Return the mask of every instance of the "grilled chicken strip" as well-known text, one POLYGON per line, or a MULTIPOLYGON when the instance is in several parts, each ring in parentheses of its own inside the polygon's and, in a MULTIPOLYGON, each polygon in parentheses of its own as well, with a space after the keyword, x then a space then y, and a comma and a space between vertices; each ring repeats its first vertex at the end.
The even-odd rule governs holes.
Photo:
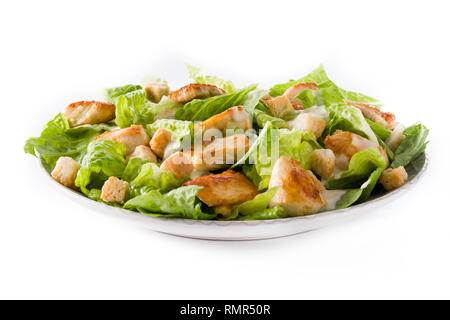
POLYGON ((80 101, 71 104, 65 109, 64 117, 67 118, 71 127, 74 127, 87 124, 97 124, 107 122, 115 118, 115 105, 110 103, 94 101, 80 101))
POLYGON ((197 197, 206 204, 211 207, 234 205, 239 204, 252 199, 259 193, 255 185, 242 174, 232 170, 228 170, 219 174, 213 174, 197 178, 191 181, 186 182, 183 186, 196 185, 204 187, 198 192, 197 197))
POLYGON ((221 89, 214 85, 206 84, 202 84, 192 83, 185 86, 169 94, 168 98, 181 104, 187 103, 195 99, 202 99, 224 94, 227 93, 221 89))
MULTIPOLYGON (((285 91, 283 95, 289 98, 289 99, 294 105, 298 105, 302 106, 301 100, 296 97, 304 90, 309 89, 313 90, 317 90, 318 88, 317 84, 312 82, 302 82, 292 86, 285 91)), ((300 110, 301 108, 296 107, 300 110)))
POLYGON ((322 185, 311 171, 303 169, 298 161, 282 156, 276 161, 269 184, 269 188, 275 187, 279 187, 275 195, 270 202, 269 207, 281 206, 287 211, 290 216, 301 216, 315 213, 319 211, 327 205, 327 203, 323 196, 324 188, 322 185))
POLYGON ((196 126, 196 129, 203 127, 205 131, 209 129, 216 129, 222 131, 228 129, 240 129, 247 130, 252 128, 252 121, 249 115, 242 106, 237 106, 231 108, 204 121, 196 126))
POLYGON ((160 165, 161 170, 168 171, 172 172, 177 179, 184 179, 190 176, 190 175, 194 169, 192 161, 192 156, 190 152, 177 152, 168 157, 167 159, 162 162, 161 167, 160 165))
POLYGON ((380 109, 364 103, 351 101, 347 100, 343 100, 347 105, 356 107, 363 113, 364 117, 390 130, 394 129, 396 123, 395 120, 395 115, 391 113, 381 111, 380 109))
POLYGON ((125 146, 127 154, 131 154, 137 146, 144 145, 148 145, 149 141, 150 141, 149 137, 144 129, 142 125, 133 125, 127 128, 120 129, 108 132, 108 131, 103 133, 94 139, 102 139, 111 140, 123 143, 125 146))
POLYGON ((245 134, 237 134, 223 138, 218 138, 202 148, 201 152, 196 151, 194 154, 194 167, 195 171, 206 171, 222 169, 226 168, 238 161, 243 157, 250 147, 250 142, 245 134))
POLYGON ((351 158, 355 153, 368 149, 372 147, 378 151, 385 161, 387 167, 389 164, 389 160, 387 156, 386 152, 382 147, 377 144, 354 133, 347 131, 336 130, 333 135, 327 136, 324 142, 326 148, 332 150, 336 156, 336 167, 341 170, 347 170, 349 162, 351 158))

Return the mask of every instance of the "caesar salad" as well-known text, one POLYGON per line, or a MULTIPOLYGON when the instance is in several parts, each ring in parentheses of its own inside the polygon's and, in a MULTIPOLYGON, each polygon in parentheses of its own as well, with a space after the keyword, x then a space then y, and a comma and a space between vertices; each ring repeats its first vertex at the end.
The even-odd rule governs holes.
POLYGON ((342 89, 329 79, 322 65, 304 77, 275 85, 269 90, 259 89, 257 84, 238 88, 230 81, 211 76, 198 68, 188 64, 189 83, 173 91, 165 81, 155 77, 142 84, 132 84, 104 89, 104 101, 81 101, 73 103, 46 124, 39 137, 27 139, 24 152, 39 157, 43 166, 57 182, 84 195, 92 200, 153 216, 186 219, 257 220, 304 216, 347 207, 369 201, 374 190, 390 191, 402 187, 408 179, 407 166, 424 153, 427 143, 428 130, 421 122, 406 127, 391 113, 384 111, 381 101, 363 94, 342 89))

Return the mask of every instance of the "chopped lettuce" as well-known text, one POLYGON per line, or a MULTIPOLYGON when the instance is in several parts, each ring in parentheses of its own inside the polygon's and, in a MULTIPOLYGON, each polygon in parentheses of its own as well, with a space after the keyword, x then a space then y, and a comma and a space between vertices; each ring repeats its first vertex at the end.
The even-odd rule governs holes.
POLYGON ((239 205, 235 210, 236 210, 242 215, 249 215, 255 212, 262 211, 266 209, 274 196, 278 189, 278 187, 274 187, 269 189, 263 193, 259 194, 253 199, 245 202, 239 205))
POLYGON ((126 85, 118 87, 108 88, 104 90, 104 99, 108 102, 112 103, 116 103, 119 96, 138 90, 142 89, 142 86, 129 84, 130 85, 126 85))
POLYGON ((57 116, 46 124, 40 136, 41 137, 31 138, 27 140, 24 147, 24 151, 35 156, 39 156, 43 164, 47 171, 51 171, 54 167, 58 159, 63 156, 71 157, 80 162, 87 151, 87 147, 94 137, 107 130, 112 130, 115 126, 106 124, 96 125, 85 125, 73 128, 70 128, 69 124, 62 114, 58 114, 57 116))
POLYGON ((205 99, 195 99, 186 104, 181 108, 176 111, 175 119, 193 121, 201 121, 205 120, 230 108, 230 107, 242 105, 246 100, 248 94, 257 88, 257 85, 252 85, 238 91, 205 99))
POLYGON ((210 84, 215 85, 220 88, 224 90, 225 92, 230 93, 236 90, 234 84, 230 81, 221 79, 215 76, 206 75, 206 73, 201 69, 190 64, 186 63, 190 79, 195 83, 210 84))
POLYGON ((144 160, 140 158, 130 158, 126 166, 122 175, 122 180, 129 182, 130 182, 136 178, 141 170, 141 169, 144 164, 149 162, 148 160, 144 160))
POLYGON ((146 163, 141 166, 138 174, 134 178, 130 183, 130 197, 134 197, 155 189, 165 192, 179 187, 185 181, 175 178, 172 172, 168 171, 164 171, 159 168, 155 163, 146 163))
POLYGON ((158 129, 163 128, 169 131, 172 135, 172 139, 169 148, 166 148, 165 157, 170 156, 171 154, 181 150, 185 148, 189 148, 191 144, 191 140, 193 135, 193 130, 194 126, 193 122, 189 121, 176 120, 172 119, 160 119, 149 125, 147 125, 147 130, 150 136, 154 135, 158 129))
POLYGON ((98 200, 103 183, 111 176, 114 176, 120 178, 125 169, 125 157, 126 153, 124 144, 116 141, 100 139, 90 142, 87 148, 87 152, 81 163, 81 167, 75 182, 76 187, 80 187, 81 191, 90 197, 98 200))
POLYGON ((255 109, 260 102, 261 98, 267 94, 267 90, 254 90, 256 91, 249 92, 242 104, 245 110, 252 116, 255 109))
POLYGON ((175 189, 167 193, 162 193, 158 190, 152 190, 127 201, 124 206, 125 209, 135 210, 148 215, 172 218, 201 219, 212 219, 216 217, 215 214, 203 212, 202 210, 200 201, 195 196, 202 187, 196 186, 187 186, 175 189))
POLYGON ((387 129, 383 126, 372 121, 368 119, 366 119, 366 121, 369 125, 374 133, 377 137, 384 141, 391 135, 391 131, 387 129))
POLYGON ((158 103, 151 103, 146 96, 144 90, 137 90, 117 97, 116 112, 116 122, 121 128, 125 128, 135 124, 139 124, 144 125, 152 123, 157 115, 161 112, 172 109, 174 110, 180 106, 177 103, 165 97, 158 103))
POLYGON ((429 131, 427 127, 420 123, 406 128, 403 132, 404 137, 405 135, 405 139, 399 146, 396 150, 394 156, 394 160, 391 165, 392 168, 396 168, 400 166, 405 166, 418 157, 425 149, 428 142, 426 141, 429 131))
POLYGON ((379 168, 385 169, 386 165, 385 161, 375 148, 370 148, 354 154, 350 161, 349 166, 347 170, 331 177, 326 183, 325 185, 327 189, 346 189, 359 187, 371 175, 373 171, 379 168))
POLYGON ((372 141, 378 143, 377 135, 375 135, 367 121, 365 119, 361 111, 355 107, 349 106, 343 103, 334 104, 326 108, 330 114, 330 121, 328 122, 323 134, 322 137, 326 137, 327 135, 331 134, 338 129, 345 131, 350 131, 360 135, 367 138, 372 141))
POLYGON ((245 215, 238 217, 238 220, 263 220, 276 219, 285 218, 289 217, 288 213, 280 206, 276 206, 271 208, 265 209, 261 211, 251 213, 247 215, 245 215))
POLYGON ((257 109, 255 109, 253 114, 254 118, 254 122, 260 127, 263 128, 266 124, 270 122, 274 127, 279 128, 289 128, 289 126, 288 122, 282 119, 272 116, 265 112, 261 110, 257 109))

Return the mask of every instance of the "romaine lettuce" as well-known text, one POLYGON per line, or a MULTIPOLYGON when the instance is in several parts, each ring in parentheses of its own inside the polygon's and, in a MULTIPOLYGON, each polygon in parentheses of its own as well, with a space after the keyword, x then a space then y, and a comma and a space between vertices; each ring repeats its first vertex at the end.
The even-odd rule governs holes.
POLYGON ((130 85, 119 86, 121 87, 108 88, 104 90, 104 98, 107 102, 114 103, 114 105, 117 101, 117 98, 122 95, 125 94, 141 89, 142 89, 142 86, 129 84, 130 85))
POLYGON ((187 68, 188 70, 189 76, 194 83, 210 84, 215 85, 223 90, 228 93, 235 91, 235 88, 232 82, 228 80, 224 80, 219 78, 215 76, 206 75, 206 73, 201 69, 190 64, 186 63, 187 68))
POLYGON ((196 186, 187 186, 175 189, 167 193, 162 193, 158 190, 152 190, 127 201, 124 206, 125 209, 136 210, 142 213, 149 215, 175 218, 198 219, 212 219, 216 217, 216 215, 212 213, 202 212, 201 203, 195 196, 202 187, 196 186))
POLYGON ((331 177, 326 183, 325 185, 327 189, 347 189, 359 187, 371 175, 373 171, 379 168, 384 169, 386 165, 385 161, 375 148, 370 148, 354 154, 350 161, 348 170, 331 177))
POLYGON ((429 131, 429 129, 420 123, 406 128, 403 132, 404 137, 405 135, 405 139, 399 146, 396 150, 394 156, 394 160, 391 165, 392 168, 396 168, 400 166, 405 166, 407 165, 421 154, 425 149, 428 142, 426 141, 429 131))
POLYGON ((70 127, 66 119, 60 113, 57 116, 46 124, 40 136, 36 138, 31 138, 26 141, 24 148, 25 152, 41 158, 43 164, 47 171, 51 171, 60 157, 65 156, 71 157, 80 162, 87 151, 87 147, 94 137, 107 130, 111 130, 115 127, 109 124, 93 125, 85 125, 73 128, 70 127))
POLYGON ((99 139, 89 143, 86 154, 83 158, 79 172, 75 182, 76 187, 80 187, 81 191, 90 197, 97 200, 100 194, 99 190, 102 188, 103 184, 110 176, 114 176, 120 178, 126 167, 125 162, 126 151, 123 143, 117 142, 110 140, 99 139))
POLYGON ((240 216, 239 215, 238 220, 263 220, 276 219, 285 218, 289 217, 288 213, 280 206, 276 206, 274 207, 265 209, 261 211, 256 212, 246 215, 240 216))
POLYGON ((170 119, 160 119, 151 124, 146 127, 148 132, 150 136, 154 135, 158 129, 163 128, 169 131, 172 135, 172 139, 169 148, 166 148, 165 157, 166 157, 173 153, 186 148, 190 148, 192 138, 193 134, 194 123, 190 121, 186 121, 170 119))
POLYGON ((205 99, 196 99, 191 101, 176 111, 175 119, 193 121, 201 121, 205 120, 230 108, 230 107, 242 105, 245 101, 249 93, 257 88, 257 85, 252 85, 238 91, 205 99))

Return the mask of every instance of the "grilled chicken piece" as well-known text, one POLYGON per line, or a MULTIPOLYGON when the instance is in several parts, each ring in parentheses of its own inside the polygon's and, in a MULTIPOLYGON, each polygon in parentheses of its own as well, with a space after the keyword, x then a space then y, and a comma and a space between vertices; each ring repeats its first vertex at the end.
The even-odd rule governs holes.
POLYGON ((195 99, 202 99, 224 94, 227 93, 221 89, 214 85, 206 84, 202 84, 192 83, 181 88, 169 94, 168 98, 181 104, 187 103, 195 99))
POLYGON ((354 133, 347 131, 336 130, 333 135, 327 136, 324 142, 326 148, 331 150, 335 153, 336 157, 336 167, 341 170, 347 170, 351 157, 356 153, 368 149, 372 147, 379 152, 385 161, 387 167, 389 164, 389 160, 387 156, 386 152, 382 147, 377 144, 354 133))
POLYGON ((223 138, 218 138, 213 141, 202 148, 201 152, 197 151, 194 154, 194 167, 195 171, 206 171, 222 169, 226 168, 240 160, 243 157, 250 147, 250 142, 245 134, 236 134, 223 138))
POLYGON ((315 213, 326 207, 327 203, 322 193, 326 190, 311 171, 303 169, 298 161, 282 156, 276 161, 269 184, 269 188, 275 187, 279 187, 275 195, 270 202, 269 207, 281 206, 287 211, 290 216, 301 216, 315 213))
POLYGON ((126 149, 126 153, 129 154, 133 152, 137 146, 142 145, 148 145, 150 139, 142 125, 133 125, 127 128, 120 129, 108 132, 108 131, 103 133, 94 139, 102 139, 111 140, 123 143, 126 149))
POLYGON ((259 193, 257 189, 250 180, 249 180, 242 174, 232 170, 228 170, 219 174, 213 174, 197 178, 191 181, 186 182, 183 186, 196 185, 204 187, 198 192, 197 197, 206 204, 211 207, 224 206, 239 204, 252 199, 259 193))
POLYGON ((157 159, 156 155, 152 152, 151 148, 145 145, 140 145, 135 148, 135 150, 127 157, 127 161, 128 161, 133 158, 139 158, 143 160, 147 160, 151 162, 156 163, 157 159))
POLYGON ((190 153, 184 152, 178 152, 173 154, 165 160, 163 162, 160 167, 163 170, 172 172, 177 179, 184 179, 188 177, 194 169, 192 161, 192 157, 190 153))
POLYGON ((313 90, 317 90, 318 88, 317 84, 316 84, 312 82, 302 82, 292 86, 285 91, 283 95, 287 97, 294 105, 298 105, 302 106, 302 104, 301 100, 296 97, 304 90, 309 89, 313 90))
POLYGON ((80 101, 71 104, 65 109, 64 117, 67 118, 71 127, 74 127, 87 124, 97 124, 107 122, 115 118, 115 105, 110 103, 94 101, 80 101))
POLYGON ((196 129, 203 127, 205 131, 211 129, 216 129, 222 131, 228 129, 240 129, 247 130, 252 128, 252 121, 249 115, 242 106, 236 106, 229 109, 206 120, 201 123, 196 125, 196 129))
POLYGON ((391 113, 384 112, 377 108, 364 103, 356 102, 347 100, 343 100, 347 105, 356 107, 363 113, 364 117, 378 124, 379 124, 388 129, 391 130, 395 127, 396 122, 395 121, 395 115, 391 113))
POLYGON ((167 129, 163 128, 159 128, 152 137, 150 141, 150 146, 152 150, 159 158, 164 159, 165 151, 167 146, 171 143, 172 135, 167 129))

